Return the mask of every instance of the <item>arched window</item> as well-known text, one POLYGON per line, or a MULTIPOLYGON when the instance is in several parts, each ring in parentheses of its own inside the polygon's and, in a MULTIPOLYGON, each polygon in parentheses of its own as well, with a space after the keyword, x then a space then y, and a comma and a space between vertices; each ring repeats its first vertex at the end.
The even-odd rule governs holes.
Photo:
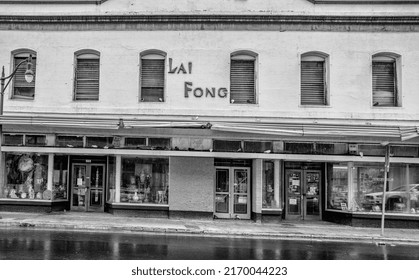
POLYGON ((328 105, 327 84, 326 65, 327 55, 315 52, 312 52, 301 55, 301 105, 328 105))
POLYGON ((380 53, 373 56, 372 59, 372 76, 373 98, 373 106, 390 107, 399 106, 400 103, 398 94, 397 79, 397 61, 399 56, 395 54, 380 53))
POLYGON ((164 102, 165 76, 165 63, 166 55, 164 52, 156 50, 151 50, 140 53, 140 86, 141 90, 140 95, 140 101, 145 102, 164 102))
POLYGON ((231 55, 230 74, 230 103, 247 104, 256 104, 256 70, 255 70, 257 54, 252 52, 246 51, 236 52, 231 55))
POLYGON ((28 83, 25 79, 25 73, 27 69, 27 65, 25 62, 21 64, 16 73, 13 79, 13 83, 12 98, 15 99, 24 99, 33 100, 35 96, 35 89, 36 67, 36 52, 28 49, 19 49, 21 50, 16 50, 12 52, 13 64, 13 70, 23 61, 27 59, 31 54, 32 58, 32 67, 31 69, 34 73, 32 82, 28 83))
POLYGON ((100 57, 100 53, 96 51, 92 50, 82 50, 75 53, 75 63, 74 96, 74 100, 99 100, 99 95, 100 57))

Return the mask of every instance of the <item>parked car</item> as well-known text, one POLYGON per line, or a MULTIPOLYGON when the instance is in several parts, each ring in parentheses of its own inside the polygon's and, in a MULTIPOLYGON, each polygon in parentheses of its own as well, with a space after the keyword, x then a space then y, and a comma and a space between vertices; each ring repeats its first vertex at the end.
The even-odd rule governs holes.
MULTIPOLYGON (((385 203, 386 210, 395 211, 404 211, 408 205, 408 201, 410 201, 410 208, 416 210, 419 206, 418 200, 419 198, 419 184, 409 184, 400 186, 390 191, 386 191, 386 205, 385 203)), ((364 195, 363 206, 364 209, 373 210, 381 210, 382 198, 383 192, 375 192, 373 193, 369 193, 364 195)))

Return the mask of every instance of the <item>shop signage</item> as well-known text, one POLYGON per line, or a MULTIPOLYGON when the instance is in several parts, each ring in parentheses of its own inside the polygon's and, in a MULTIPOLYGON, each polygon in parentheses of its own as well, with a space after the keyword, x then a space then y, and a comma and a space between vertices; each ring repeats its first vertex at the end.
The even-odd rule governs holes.
MULTIPOLYGON (((193 82, 188 81, 184 81, 184 97, 188 99, 191 95, 197 98, 215 98, 217 97, 222 98, 226 98, 228 94, 228 89, 224 87, 197 87, 193 85, 193 82)), ((169 58, 169 69, 168 74, 183 74, 185 75, 192 74, 192 62, 182 63, 178 66, 174 67, 172 58, 169 58), (187 65, 187 67, 184 66, 187 65)))

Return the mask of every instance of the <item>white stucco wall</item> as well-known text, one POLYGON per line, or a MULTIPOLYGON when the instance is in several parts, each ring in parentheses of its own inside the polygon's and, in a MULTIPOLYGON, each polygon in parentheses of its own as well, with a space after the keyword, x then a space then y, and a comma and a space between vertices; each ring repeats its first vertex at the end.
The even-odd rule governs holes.
POLYGON ((16 113, 37 114, 50 113, 73 114, 96 114, 126 116, 149 115, 165 115, 220 116, 324 119, 419 120, 419 99, 417 74, 419 70, 419 37, 413 33, 314 32, 234 31, 67 31, 1 31, 2 37, 8 40, 0 40, 0 65, 5 65, 7 74, 10 70, 11 51, 21 48, 30 48, 37 52, 37 68, 35 100, 27 101, 9 99, 10 87, 5 96, 5 114, 16 113), (258 104, 230 104, 229 98, 194 97, 192 93, 188 99, 184 97, 185 81, 192 82, 194 87, 211 88, 230 87, 229 80, 230 54, 238 50, 250 50, 258 53, 257 94, 258 104), (173 59, 173 67, 193 63, 192 74, 168 74, 169 66, 167 61, 165 103, 139 102, 139 53, 149 49, 157 49, 167 52, 167 58, 173 59), (320 51, 328 54, 330 59, 330 106, 310 107, 300 106, 300 55, 308 51, 320 51), (393 52, 401 55, 401 92, 403 106, 394 108, 372 107, 371 56, 378 52, 393 52), (100 79, 100 100, 93 102, 73 102, 73 68, 74 52, 84 48, 95 49, 101 53, 100 79))
POLYGON ((170 211, 185 211, 208 212, 213 212, 214 206, 214 177, 215 171, 213 158, 199 158, 177 157, 171 157, 169 162, 170 166, 170 172, 169 199, 170 211))

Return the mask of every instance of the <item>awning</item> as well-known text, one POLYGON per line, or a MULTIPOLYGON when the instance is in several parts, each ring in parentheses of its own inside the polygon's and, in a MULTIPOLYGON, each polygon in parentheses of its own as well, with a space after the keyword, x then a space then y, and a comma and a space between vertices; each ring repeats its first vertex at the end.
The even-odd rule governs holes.
POLYGON ((0 117, 0 124, 5 125, 28 125, 54 127, 64 127, 102 129, 109 129, 114 130, 124 128, 202 128, 207 128, 208 123, 204 122, 200 122, 170 121, 144 120, 131 118, 131 119, 114 118, 70 117, 22 116, 16 116, 4 115, 0 117))
POLYGON ((230 132, 247 133, 262 134, 274 136, 289 136, 312 137, 338 137, 342 138, 359 137, 384 138, 390 139, 396 141, 403 141, 417 137, 419 137, 419 127, 384 126, 362 125, 310 124, 295 124, 273 123, 225 123, 212 123, 211 130, 216 130, 230 132))
POLYGON ((206 128, 215 131, 219 131, 251 134, 275 136, 302 137, 320 137, 343 138, 350 139, 356 137, 366 137, 380 139, 386 139, 394 141, 404 141, 419 137, 419 126, 369 125, 339 124, 295 123, 257 122, 205 122, 196 120, 188 121, 177 120, 169 121, 168 120, 131 118, 106 118, 75 116, 71 117, 4 115, 0 117, 0 124, 7 125, 28 125, 54 127, 88 128, 95 129, 109 129, 111 130, 137 128, 206 128))
POLYGON ((400 127, 401 140, 404 141, 418 137, 419 137, 419 127, 400 127))

